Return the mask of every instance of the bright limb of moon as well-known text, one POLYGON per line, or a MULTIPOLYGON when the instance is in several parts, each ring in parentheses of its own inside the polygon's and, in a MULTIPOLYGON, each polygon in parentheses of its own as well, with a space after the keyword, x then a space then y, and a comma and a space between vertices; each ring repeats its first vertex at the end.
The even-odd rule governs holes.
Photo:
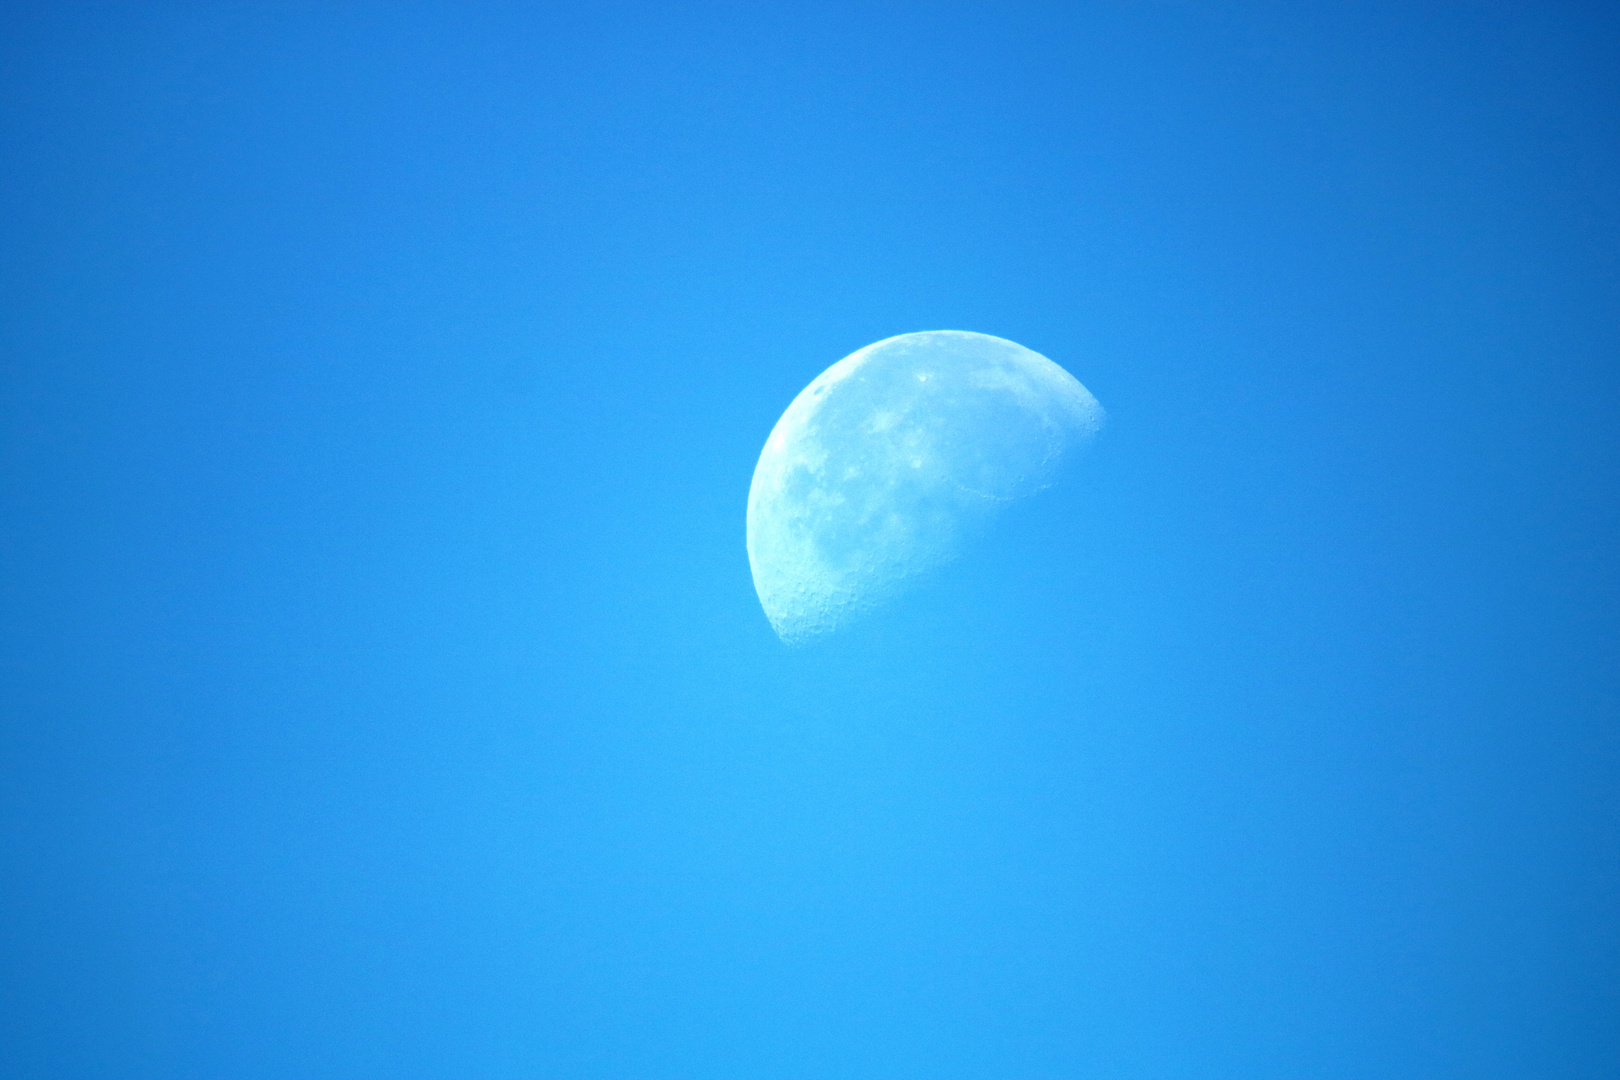
POLYGON ((773 628, 790 645, 836 630, 902 591, 910 581, 956 557, 966 540, 1001 508, 1050 484, 1064 455, 1095 435, 1105 416, 1099 403, 1074 377, 1046 357, 1002 338, 959 330, 903 334, 867 346, 828 368, 799 394, 774 426, 755 468, 747 507, 747 547, 756 591, 773 628))

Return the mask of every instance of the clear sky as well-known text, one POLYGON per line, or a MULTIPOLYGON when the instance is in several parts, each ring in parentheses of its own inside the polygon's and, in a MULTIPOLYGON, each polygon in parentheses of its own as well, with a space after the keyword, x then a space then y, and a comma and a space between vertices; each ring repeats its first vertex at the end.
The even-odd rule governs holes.
POLYGON ((0 1076, 31 1078, 734 1080, 1613 1080, 1620 1065, 1620 21, 1606 4, 87 4, 6 3, 0 31, 0 1076), (784 648, 755 599, 742 538, 749 478, 766 434, 793 396, 829 363, 880 337, 946 327, 1006 336, 1056 360, 1098 395, 1110 424, 1085 465, 907 602, 823 646, 784 648))

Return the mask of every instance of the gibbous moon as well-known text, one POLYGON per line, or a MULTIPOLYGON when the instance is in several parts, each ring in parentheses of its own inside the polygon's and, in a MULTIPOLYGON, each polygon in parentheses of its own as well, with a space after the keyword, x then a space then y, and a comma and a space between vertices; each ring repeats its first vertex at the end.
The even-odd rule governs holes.
POLYGON ((773 428, 755 468, 747 508, 747 548, 757 594, 774 629, 790 645, 837 630, 900 592, 917 577, 950 561, 998 510, 1049 485, 1064 454, 1091 439, 1105 416, 1096 399, 1068 372, 1038 353, 1002 338, 957 330, 898 335, 865 347, 828 368, 796 397, 773 428))

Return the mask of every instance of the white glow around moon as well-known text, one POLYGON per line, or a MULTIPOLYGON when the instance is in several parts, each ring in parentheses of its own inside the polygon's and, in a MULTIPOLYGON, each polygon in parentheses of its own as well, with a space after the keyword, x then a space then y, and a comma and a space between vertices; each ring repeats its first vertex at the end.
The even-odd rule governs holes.
POLYGON ((900 335, 865 347, 828 368, 797 396, 772 430, 754 472, 747 510, 747 547, 756 590, 769 620, 783 640, 795 644, 837 629, 903 590, 910 580, 953 559, 969 536, 1000 508, 1048 485, 1065 453, 1092 438, 1105 416, 1097 401, 1073 376, 1043 356, 1005 339, 969 332, 935 331, 900 335))

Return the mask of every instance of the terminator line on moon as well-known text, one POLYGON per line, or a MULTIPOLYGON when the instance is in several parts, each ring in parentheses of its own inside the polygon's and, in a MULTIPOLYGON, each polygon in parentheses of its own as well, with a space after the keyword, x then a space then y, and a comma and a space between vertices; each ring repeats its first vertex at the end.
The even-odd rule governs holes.
POLYGON ((896 595, 921 575, 950 561, 997 510, 1050 484, 1064 455, 1093 437, 1105 418, 1100 404, 1074 377, 1046 357, 1002 338, 959 330, 903 334, 867 346, 828 368, 798 395, 775 424, 755 468, 747 507, 747 548, 756 590, 771 625, 791 645, 838 630, 896 595))

